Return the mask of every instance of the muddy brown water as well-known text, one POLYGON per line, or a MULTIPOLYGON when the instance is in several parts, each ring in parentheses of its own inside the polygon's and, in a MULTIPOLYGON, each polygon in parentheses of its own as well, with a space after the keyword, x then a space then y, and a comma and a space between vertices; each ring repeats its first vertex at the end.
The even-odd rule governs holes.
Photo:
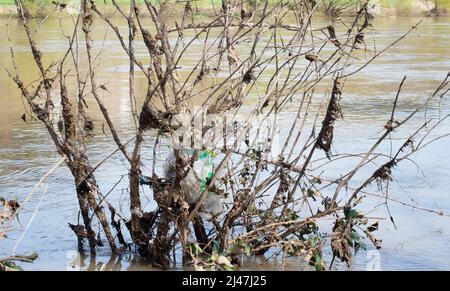
MULTIPOLYGON (((405 116, 426 99, 450 70, 450 18, 425 19, 419 30, 380 57, 375 63, 358 74, 345 86, 343 103, 345 118, 338 123, 335 138, 335 151, 340 153, 363 152, 372 144, 388 117, 398 84, 406 73, 408 77, 398 108, 398 116, 405 116)), ((17 230, 11 232, 8 238, 0 242, 0 258, 10 254, 36 208, 39 207, 32 224, 17 248, 17 253, 24 254, 37 251, 39 258, 34 264, 21 265, 26 269, 37 270, 119 269, 123 270, 150 269, 131 254, 112 258, 107 250, 101 250, 95 261, 85 258, 81 259, 76 250, 76 239, 66 223, 76 221, 78 209, 72 179, 66 167, 59 167, 33 197, 20 216, 21 224, 15 224, 17 230)), ((352 269, 412 270, 416 269, 435 270, 450 269, 450 218, 406 207, 393 202, 389 203, 397 228, 391 223, 383 199, 369 198, 364 207, 371 212, 369 216, 380 218, 380 229, 376 235, 383 240, 382 248, 376 252, 367 241, 367 250, 361 250, 354 259, 352 269)), ((37 122, 26 124, 20 119, 24 109, 16 87, 2 70, 0 74, 0 197, 23 200, 36 183, 59 159, 44 128, 37 122)), ((450 213, 450 139, 446 138, 434 143, 414 157, 420 166, 420 171, 413 162, 401 164, 394 172, 396 179, 391 185, 390 195, 394 198, 415 205, 450 213)), ((110 92, 103 92, 103 97, 123 139, 130 136, 133 129, 129 110, 127 63, 118 44, 110 34, 103 44, 105 49, 97 76, 102 82, 106 82, 110 92)), ((381 18, 374 24, 379 37, 376 45, 381 47, 400 36, 419 20, 414 18, 381 18)), ((61 55, 66 45, 55 20, 50 20, 43 25, 38 37, 38 44, 48 57, 61 55)), ((27 79, 31 81, 35 72, 25 38, 19 24, 13 21, 10 27, 21 73, 27 79)), ((108 191, 117 181, 118 177, 127 175, 127 164, 120 155, 116 155, 106 163, 97 176, 103 191, 108 191)), ((113 150, 110 138, 101 133, 101 126, 97 126, 97 136, 89 145, 89 152, 94 164, 113 150)), ((126 183, 121 182, 109 196, 122 209, 127 209, 126 183)), ((4 28, 0 33, 0 64, 10 66, 6 33, 4 28)), ((260 257, 245 263, 247 269, 280 269, 279 265, 266 262, 260 257)), ((450 100, 442 99, 439 106, 432 106, 429 113, 438 117, 450 113, 450 100)), ((450 132, 450 121, 445 121, 432 135, 439 136, 450 132)), ((183 60, 185 66, 194 63, 199 51, 191 50, 183 60)), ((329 171, 337 173, 355 161, 344 161, 329 171)), ((288 269, 302 268, 303 261, 289 260, 288 269)), ((290 125, 290 110, 280 116, 281 124, 290 125)), ((96 36, 101 40, 105 26, 98 26, 96 36)), ((144 90, 144 79, 137 79, 137 90, 144 90)), ((101 119, 98 111, 91 107, 91 113, 97 121, 101 119)), ((147 207, 152 208, 151 199, 144 198, 147 207)), ((0 27, 5 27, 6 19, 0 19, 0 27)), ((154 137, 148 136, 149 145, 154 137)), ((389 146, 384 144, 383 149, 389 150, 389 146)), ((149 196, 150 192, 146 190, 145 195, 149 196)))

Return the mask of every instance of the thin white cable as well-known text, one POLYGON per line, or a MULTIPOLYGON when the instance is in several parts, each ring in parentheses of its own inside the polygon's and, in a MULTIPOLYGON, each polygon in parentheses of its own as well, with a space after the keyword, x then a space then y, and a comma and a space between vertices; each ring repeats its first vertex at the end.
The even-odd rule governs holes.
POLYGON ((28 230, 37 214, 37 213, 44 198, 48 188, 48 184, 45 184, 45 188, 43 193, 34 211, 32 216, 29 221, 25 229, 13 248, 12 255, 13 257, 16 253, 16 250, 19 245, 23 239, 28 230))

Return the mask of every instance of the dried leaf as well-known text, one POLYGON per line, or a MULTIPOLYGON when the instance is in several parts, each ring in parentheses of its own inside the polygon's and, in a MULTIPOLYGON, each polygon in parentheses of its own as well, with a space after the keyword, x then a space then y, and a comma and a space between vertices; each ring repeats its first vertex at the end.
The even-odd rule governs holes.
POLYGON ((317 54, 310 53, 306 53, 305 56, 306 60, 310 61, 311 62, 316 62, 318 61, 318 57, 317 54))

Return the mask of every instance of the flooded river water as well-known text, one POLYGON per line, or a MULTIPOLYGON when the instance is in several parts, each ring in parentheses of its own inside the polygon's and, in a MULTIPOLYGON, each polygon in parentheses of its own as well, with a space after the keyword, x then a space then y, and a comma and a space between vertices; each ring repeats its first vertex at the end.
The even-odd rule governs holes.
MULTIPOLYGON (((338 122, 334 149, 338 152, 364 152, 373 142, 387 120, 398 85, 405 74, 408 78, 398 109, 398 115, 405 115, 423 103, 450 70, 450 18, 425 19, 417 33, 413 33, 378 59, 375 63, 359 73, 346 85, 342 103, 345 114, 344 120, 338 122)), ((37 252, 40 258, 33 264, 22 265, 27 269, 45 270, 80 269, 76 251, 76 240, 67 223, 76 221, 78 209, 72 177, 66 168, 61 165, 49 178, 45 184, 32 198, 19 218, 22 225, 6 239, 0 242, 0 257, 9 256, 34 211, 38 207, 32 224, 17 247, 17 252, 23 254, 37 252)), ((416 269, 435 270, 450 269, 450 217, 441 216, 391 202, 389 206, 397 227, 390 223, 385 206, 379 206, 370 216, 381 218, 381 225, 377 235, 384 241, 379 252, 369 248, 356 256, 352 268, 358 270, 374 269, 393 270, 411 270, 416 269)), ((47 133, 41 124, 34 122, 27 124, 21 120, 24 108, 16 87, 1 69, 0 74, 0 196, 21 201, 59 158, 47 133)), ((406 163, 395 169, 395 180, 391 187, 392 198, 418 206, 450 213, 450 138, 437 141, 413 157, 421 167, 419 171, 414 164, 406 163)), ((101 60, 101 68, 97 76, 108 88, 111 93, 105 92, 103 97, 120 135, 125 138, 131 136, 132 125, 129 104, 127 63, 119 45, 111 35, 104 42, 105 52, 101 60)), ((379 36, 377 45, 381 47, 400 36, 419 20, 411 18, 382 18, 377 20, 374 26, 379 36)), ((38 37, 38 44, 48 57, 60 55, 68 44, 61 36, 56 20, 49 20, 42 27, 38 37)), ((106 250, 101 252, 93 263, 86 258, 81 268, 141 269, 152 269, 143 265, 132 255, 112 258, 106 250)), ((13 21, 10 27, 21 73, 30 80, 35 72, 26 39, 18 22, 13 21)), ((110 159, 103 167, 108 171, 99 171, 97 177, 104 193, 114 186, 121 175, 127 176, 127 163, 118 155, 110 159)), ((98 125, 98 135, 89 146, 95 164, 113 150, 109 135, 104 137, 98 125)), ((128 207, 127 195, 122 195, 127 187, 126 183, 119 183, 109 197, 124 209, 128 207)), ((0 63, 10 67, 9 50, 5 29, 0 30, 0 63)), ((450 100, 443 99, 439 107, 430 108, 430 114, 443 115, 450 113, 450 100)), ((432 134, 436 136, 450 133, 450 121, 446 121, 432 134)), ((197 51, 191 50, 183 61, 187 64, 196 60, 197 51)), ((368 199, 369 209, 384 201, 381 199, 368 199)), ((289 113, 281 114, 282 123, 289 124, 289 113)), ((137 80, 138 91, 144 89, 144 79, 137 80)), ((296 261, 290 261, 288 268, 297 269, 296 261)), ((91 108, 96 119, 100 121, 100 113, 91 108)), ((263 264, 264 268, 271 269, 278 266, 271 264, 263 264)), ((6 19, 0 19, 0 27, 5 27, 6 19)), ((96 28, 101 38, 103 26, 96 28)), ((256 266, 254 262, 247 266, 251 269, 256 266)))

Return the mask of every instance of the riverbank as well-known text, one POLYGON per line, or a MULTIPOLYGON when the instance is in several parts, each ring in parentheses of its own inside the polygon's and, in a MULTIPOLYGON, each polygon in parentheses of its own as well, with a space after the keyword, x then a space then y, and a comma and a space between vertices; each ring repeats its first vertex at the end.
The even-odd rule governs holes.
MULTIPOLYGON (((398 17, 444 17, 450 15, 450 0, 385 0, 377 1, 373 0, 371 11, 375 15, 379 16, 398 17)), ((320 8, 320 12, 325 16, 343 16, 353 14, 354 6, 361 1, 355 0, 324 0, 320 8)), ((55 10, 55 6, 52 0, 28 0, 28 4, 30 15, 36 17, 40 17, 45 16, 55 10)), ((197 14, 206 16, 214 14, 215 10, 220 9, 220 0, 195 0, 195 10, 197 14)), ((16 13, 16 9, 14 5, 14 0, 0 0, 0 16, 9 16, 16 13)), ((79 0, 64 0, 58 2, 68 3, 65 11, 69 14, 76 14, 78 7, 79 0)), ((107 14, 114 15, 116 11, 112 5, 105 5, 103 1, 97 1, 107 14)), ((118 3, 125 6, 129 3, 129 0, 117 0, 118 3)), ((247 0, 247 5, 251 5, 252 0, 247 0)), ((144 1, 138 0, 139 4, 144 1)))

